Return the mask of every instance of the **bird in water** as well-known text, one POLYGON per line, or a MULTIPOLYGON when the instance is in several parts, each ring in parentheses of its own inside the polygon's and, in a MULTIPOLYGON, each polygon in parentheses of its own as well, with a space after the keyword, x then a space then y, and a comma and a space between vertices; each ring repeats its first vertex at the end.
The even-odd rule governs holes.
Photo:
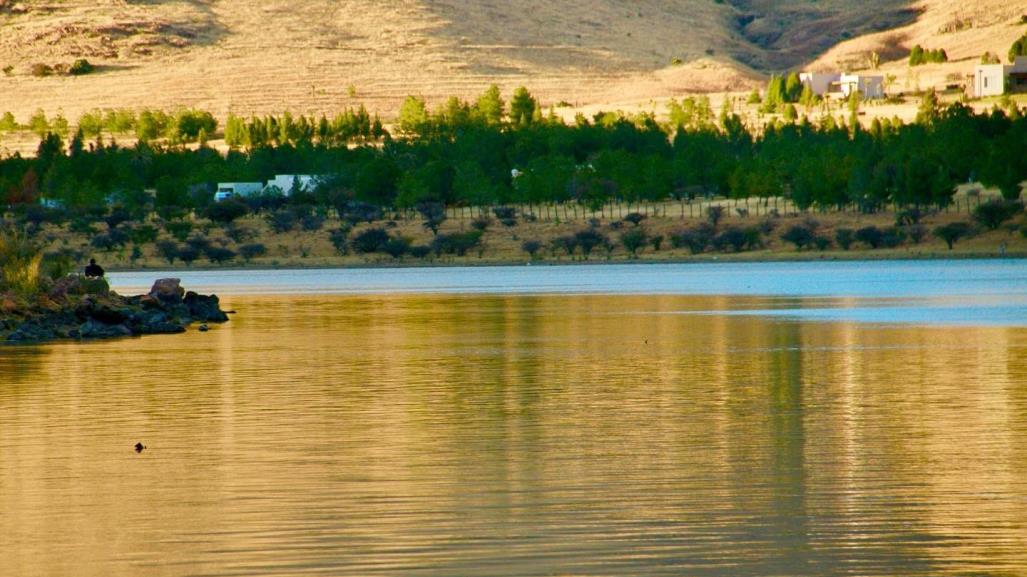
POLYGON ((138 453, 140 453, 146 448, 141 442, 137 442, 134 447, 135 451, 138 453))

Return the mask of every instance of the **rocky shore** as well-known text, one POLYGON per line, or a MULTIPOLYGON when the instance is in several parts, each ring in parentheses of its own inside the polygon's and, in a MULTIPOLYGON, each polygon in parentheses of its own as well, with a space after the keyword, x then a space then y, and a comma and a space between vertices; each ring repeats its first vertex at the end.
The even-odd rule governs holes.
POLYGON ((105 280, 72 275, 56 281, 47 293, 40 295, 27 305, 5 297, 0 304, 0 342, 13 343, 38 343, 59 340, 92 340, 140 335, 182 333, 191 323, 222 323, 228 321, 228 316, 220 307, 217 295, 202 295, 182 289, 179 279, 169 278, 157 280, 148 294, 126 297, 111 291, 105 280))

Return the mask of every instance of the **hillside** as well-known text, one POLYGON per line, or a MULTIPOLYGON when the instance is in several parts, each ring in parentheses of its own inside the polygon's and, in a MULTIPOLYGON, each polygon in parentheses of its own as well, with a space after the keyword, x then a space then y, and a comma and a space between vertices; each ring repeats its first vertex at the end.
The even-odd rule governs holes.
POLYGON ((92 108, 197 106, 217 113, 326 112, 361 103, 390 116, 405 95, 415 93, 436 101, 450 95, 473 96, 493 82, 508 90, 526 84, 548 104, 564 101, 578 106, 642 102, 684 93, 744 90, 761 83, 767 72, 799 67, 815 60, 819 66, 856 62, 871 49, 900 60, 914 41, 944 47, 956 58, 974 59, 986 49, 1003 53, 1023 27, 1011 26, 1026 8, 1004 0, 956 1, 846 0, 657 0, 573 2, 566 0, 393 0, 66 0, 0 0, 0 68, 10 67, 0 77, 0 111, 10 110, 23 121, 38 107, 52 114, 60 110, 71 119, 92 108), (100 66, 87 76, 34 78, 33 64, 66 64, 83 57, 100 66), (973 26, 950 34, 939 31, 964 12, 973 26))

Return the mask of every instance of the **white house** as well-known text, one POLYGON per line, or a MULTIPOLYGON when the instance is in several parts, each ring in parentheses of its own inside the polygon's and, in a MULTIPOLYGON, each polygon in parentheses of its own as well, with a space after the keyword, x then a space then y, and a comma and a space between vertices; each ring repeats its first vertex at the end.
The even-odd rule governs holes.
POLYGON ((839 81, 841 75, 839 73, 821 72, 804 72, 799 74, 799 78, 802 83, 810 86, 812 92, 817 95, 822 96, 828 94, 831 84, 839 81))
POLYGON ((1013 92, 1027 90, 1027 56, 1021 56, 1016 58, 1012 65, 992 64, 979 64, 975 66, 973 82, 973 95, 978 98, 988 96, 999 96, 1008 92, 1013 92))
POLYGON ((259 182, 228 182, 226 183, 218 183, 214 199, 218 202, 235 197, 247 197, 261 192, 265 186, 259 182))
POLYGON ((875 99, 884 97, 883 76, 872 76, 852 74, 841 74, 838 83, 839 93, 848 98, 852 92, 857 91, 861 94, 864 99, 875 99))
POLYGON ((304 192, 312 192, 315 187, 320 183, 321 177, 312 175, 276 175, 273 179, 269 180, 264 188, 264 192, 270 192, 274 188, 276 192, 279 191, 285 196, 289 196, 293 191, 294 185, 298 183, 299 191, 304 192))
POLYGON ((885 97, 883 76, 874 76, 825 72, 804 72, 799 75, 800 81, 809 86, 814 94, 821 96, 834 96, 848 98, 852 92, 858 91, 864 99, 876 99, 885 97))

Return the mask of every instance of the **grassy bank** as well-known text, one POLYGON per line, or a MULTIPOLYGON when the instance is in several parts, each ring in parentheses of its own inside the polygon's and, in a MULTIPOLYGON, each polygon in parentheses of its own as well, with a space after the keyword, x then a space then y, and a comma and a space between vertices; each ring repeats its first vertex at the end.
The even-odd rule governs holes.
POLYGON ((139 237, 133 231, 148 229, 153 240, 108 245, 112 229, 98 222, 92 232, 74 232, 71 225, 42 224, 35 236, 48 253, 65 255, 80 263, 93 256, 110 270, 475 265, 539 263, 729 261, 1006 257, 1027 257, 1026 221, 1021 212, 992 229, 975 222, 967 211, 909 213, 797 212, 789 205, 744 206, 726 202, 608 207, 594 213, 577 207, 521 208, 506 220, 477 209, 450 209, 432 233, 419 213, 387 214, 380 220, 353 225, 330 216, 308 215, 298 219, 291 230, 276 233, 272 215, 247 215, 225 225, 195 216, 167 222, 155 217, 144 223, 118 224, 116 230, 130 229, 117 238, 139 237), (966 222, 965 234, 956 239, 951 249, 936 233, 941 227, 966 222), (360 244, 371 230, 384 239, 377 247, 360 244), (722 206, 720 219, 710 219, 710 207, 722 206), (468 246, 452 244, 463 238, 468 246))

